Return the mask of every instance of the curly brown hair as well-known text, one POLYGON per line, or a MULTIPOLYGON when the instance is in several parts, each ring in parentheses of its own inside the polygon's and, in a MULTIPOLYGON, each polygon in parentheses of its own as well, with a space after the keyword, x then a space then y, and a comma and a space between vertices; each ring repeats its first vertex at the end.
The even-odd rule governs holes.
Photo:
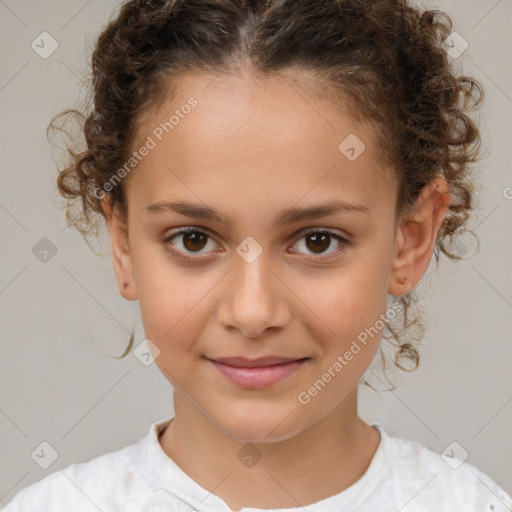
MULTIPOLYGON (((435 177, 442 176, 448 184, 453 200, 438 235, 434 252, 437 265, 441 251, 450 258, 461 258, 448 250, 448 244, 464 231, 474 202, 474 186, 470 173, 471 165, 479 159, 481 134, 468 114, 478 108, 483 99, 483 88, 474 78, 458 75, 443 43, 451 33, 452 21, 445 12, 429 10, 422 12, 404 0, 132 0, 125 3, 98 38, 92 57, 92 90, 87 114, 70 109, 54 117, 48 130, 64 130, 61 121, 72 115, 79 120, 86 144, 80 151, 68 145, 69 160, 60 172, 57 181, 60 194, 67 199, 67 220, 86 237, 92 231, 97 232, 103 214, 98 193, 129 157, 137 132, 137 122, 147 107, 160 105, 170 93, 169 84, 185 72, 236 74, 243 68, 262 76, 297 69, 334 102, 340 92, 350 99, 351 113, 358 118, 376 122, 380 128, 380 142, 384 157, 396 170, 399 184, 396 212, 402 214, 413 205, 421 189, 435 177), (75 217, 71 210, 77 202, 80 213, 75 217)), ((397 298, 402 313, 397 324, 386 320, 389 335, 383 335, 395 348, 394 365, 406 371, 417 369, 420 356, 415 346, 424 337, 424 329, 415 292, 397 298), (409 361, 413 366, 406 367, 400 361, 409 361)), ((106 195, 110 203, 126 215, 125 187, 122 182, 106 195)), ((380 351, 385 373, 386 363, 381 346, 380 351)))

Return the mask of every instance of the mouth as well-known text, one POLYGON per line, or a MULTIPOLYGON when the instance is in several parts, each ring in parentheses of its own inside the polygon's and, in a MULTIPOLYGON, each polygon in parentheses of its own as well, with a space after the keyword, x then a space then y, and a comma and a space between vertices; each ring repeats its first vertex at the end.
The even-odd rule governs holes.
POLYGON ((255 390, 270 387, 284 380, 292 375, 310 359, 307 357, 299 359, 288 358, 277 356, 271 356, 253 360, 243 358, 227 358, 207 359, 212 366, 224 377, 236 385, 245 389, 255 390))

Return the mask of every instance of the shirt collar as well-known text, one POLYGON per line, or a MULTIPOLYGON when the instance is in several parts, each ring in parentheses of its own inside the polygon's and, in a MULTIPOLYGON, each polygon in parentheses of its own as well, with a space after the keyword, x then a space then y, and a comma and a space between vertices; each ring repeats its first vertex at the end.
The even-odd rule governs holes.
MULTIPOLYGON (((202 487, 190 477, 165 453, 158 440, 158 436, 169 424, 174 417, 159 420, 152 424, 147 435, 139 443, 139 457, 138 466, 145 475, 149 477, 161 487, 201 512, 233 512, 221 498, 202 487)), ((390 448, 389 436, 380 423, 372 423, 372 427, 379 431, 381 440, 369 466, 361 478, 348 488, 337 494, 324 499, 307 506, 309 512, 319 512, 327 510, 345 509, 359 505, 373 490, 385 476, 389 474, 386 468, 389 464, 390 456, 389 452, 390 448)), ((283 512, 304 512, 303 506, 298 508, 272 509, 283 512)), ((245 507, 238 512, 260 512, 264 509, 245 507)))

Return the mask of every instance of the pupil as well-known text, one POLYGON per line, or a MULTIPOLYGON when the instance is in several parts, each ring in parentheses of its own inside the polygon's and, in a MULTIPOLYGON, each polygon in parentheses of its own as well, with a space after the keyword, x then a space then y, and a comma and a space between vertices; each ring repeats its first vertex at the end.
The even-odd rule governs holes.
POLYGON ((309 249, 313 251, 313 252, 322 252, 328 248, 330 244, 329 239, 330 235, 325 233, 316 234, 310 235, 306 238, 313 241, 313 247, 309 247, 309 244, 307 244, 309 249), (317 251, 317 249, 321 249, 319 250, 317 251))
POLYGON ((192 251, 197 250, 201 250, 204 246, 206 241, 206 237, 204 234, 197 232, 184 233, 184 245, 188 250, 192 251), (195 243, 196 245, 199 241, 200 247, 194 246, 195 243), (203 242, 202 244, 201 246, 201 242, 203 242))

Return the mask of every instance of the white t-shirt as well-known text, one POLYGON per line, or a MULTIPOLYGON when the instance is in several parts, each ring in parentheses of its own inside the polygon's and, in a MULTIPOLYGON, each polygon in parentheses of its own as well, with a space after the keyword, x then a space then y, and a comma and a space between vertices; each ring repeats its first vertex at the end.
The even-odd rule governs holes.
MULTIPOLYGON (((21 490, 7 506, 4 512, 192 512, 232 512, 226 503, 218 496, 207 491, 187 475, 163 450, 158 441, 158 435, 172 419, 168 418, 152 424, 148 433, 139 441, 122 449, 102 455, 87 462, 70 465, 21 490)), ((381 441, 367 470, 357 482, 340 493, 309 505, 283 509, 265 509, 286 512, 435 512, 512 512, 512 499, 505 491, 486 475, 471 465, 464 462, 455 469, 460 463, 457 459, 445 459, 439 454, 414 441, 390 437, 379 423, 371 424, 380 432, 381 441)), ((259 512, 263 509, 245 507, 239 512, 259 512)))

